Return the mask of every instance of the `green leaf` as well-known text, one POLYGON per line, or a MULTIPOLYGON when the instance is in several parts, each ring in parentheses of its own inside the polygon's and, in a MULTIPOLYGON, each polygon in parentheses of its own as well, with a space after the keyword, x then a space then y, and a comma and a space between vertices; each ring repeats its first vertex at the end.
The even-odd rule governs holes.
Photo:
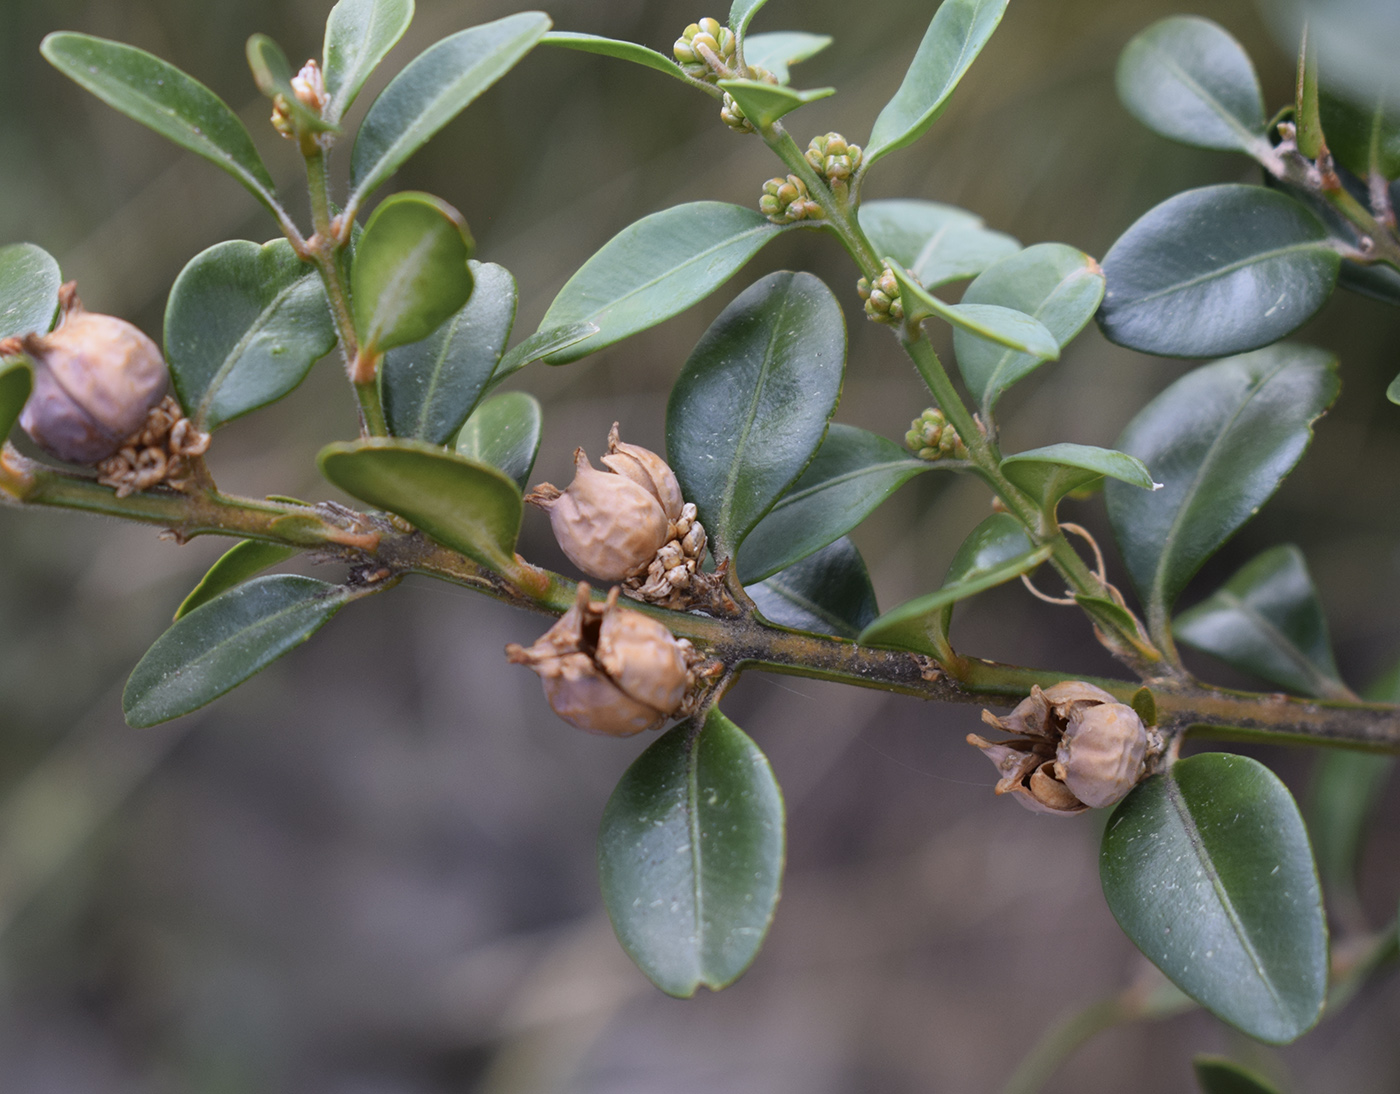
POLYGON ((1132 39, 1121 54, 1117 71, 1118 93, 1126 108, 1148 127, 1173 140, 1200 147, 1255 153, 1269 150, 1262 92, 1252 63, 1240 44, 1215 22, 1195 16, 1173 16, 1157 22, 1132 39))
POLYGON ((337 125, 355 99, 368 78, 406 31, 414 15, 414 0, 339 0, 328 15, 323 52, 325 85, 329 100, 324 112, 327 121, 337 125))
POLYGON ((0 358, 0 447, 4 443, 19 417, 32 391, 33 381, 32 367, 25 357, 0 358))
POLYGON ((720 80, 717 84, 731 95, 749 120, 760 129, 764 129, 788 113, 808 103, 829 97, 835 93, 834 86, 804 91, 796 91, 788 87, 755 80, 720 80))
POLYGON ((1173 620, 1175 638, 1269 682, 1308 696, 1346 698, 1350 693, 1341 682, 1332 650, 1326 621, 1301 550, 1292 545, 1282 545, 1255 557, 1209 598, 1173 620))
POLYGON ((779 31, 746 36, 743 43, 744 62, 751 67, 756 66, 766 69, 776 77, 780 84, 787 84, 790 79, 789 66, 811 58, 828 47, 833 39, 829 36, 805 32, 779 31))
MULTIPOLYGON (((1014 309, 1040 321, 1063 349, 1087 324, 1103 300, 1105 281, 1101 268, 1091 257, 1062 243, 1040 243, 993 263, 975 279, 961 298, 964 304, 993 304, 1014 309)), ((1002 393, 1043 364, 1043 359, 996 346, 960 330, 954 330, 954 344, 959 371, 986 418, 990 417, 1002 393)))
POLYGON ((742 38, 746 33, 752 18, 768 0, 733 0, 729 14, 728 25, 735 35, 742 38))
POLYGON ((122 113, 227 171, 276 215, 280 212, 273 181, 261 160, 245 127, 224 102, 205 86, 163 60, 135 47, 78 33, 60 32, 47 35, 40 47, 42 55, 62 73, 122 113))
POLYGON ((611 57, 628 61, 658 71, 689 84, 690 80, 675 61, 661 53, 639 44, 584 33, 553 31, 540 38, 540 44, 611 57))
POLYGON ((455 448, 457 455, 481 464, 487 464, 503 472, 523 491, 531 473, 539 447, 542 430, 542 413, 539 403, 534 397, 522 392, 509 392, 494 396, 481 404, 466 421, 456 439, 455 448))
POLYGON ((317 461, 325 477, 352 496, 403 518, 437 541, 500 573, 516 569, 514 551, 522 513, 521 492, 512 479, 500 470, 416 441, 376 438, 326 446, 317 461))
POLYGON ((1341 260, 1323 224, 1310 211, 1286 195, 1260 187, 1226 184, 1181 192, 1146 213, 1115 242, 1102 263, 1108 287, 1098 319, 1105 334, 1116 343, 1151 353, 1195 357, 1237 352, 1268 344, 1288 334, 1322 307, 1335 285, 1341 260))
POLYGON ((898 91, 879 113, 865 149, 865 162, 867 166, 889 152, 905 146, 918 139, 940 115, 955 88, 1000 23, 1009 0, 943 0, 933 18, 898 91))
POLYGON ((1336 358, 1312 347, 1280 345, 1206 365, 1182 377, 1150 402, 1128 425, 1116 447, 1142 460, 1165 488, 1152 494, 1109 482, 1106 487, 1107 512, 1126 564, 1157 634, 1165 628, 1166 614, 1198 567, 1262 506, 1301 457, 1312 436, 1312 425, 1337 396, 1336 358))
POLYGON ((1132 697, 1130 704, 1146 726, 1157 726, 1158 716, 1155 696, 1149 687, 1143 686, 1136 691, 1132 697))
POLYGON ((1400 374, 1390 384, 1387 388, 1386 396, 1389 401, 1396 404, 1400 404, 1400 374))
POLYGON ((564 286, 541 321, 540 332, 588 321, 600 328, 595 336, 546 357, 547 364, 567 364, 674 316, 711 294, 782 230, 755 210, 720 202, 696 202, 674 207, 648 216, 623 229, 586 262, 564 286))
POLYGON ((212 429, 287 395, 299 385, 314 364, 336 345, 336 336, 322 282, 314 267, 299 260, 288 241, 280 239, 261 245, 246 241, 227 241, 203 251, 186 266, 171 289, 164 320, 164 348, 177 395, 186 413, 200 429, 212 429))
POLYGON ((33 332, 46 333, 52 328, 58 312, 58 291, 63 280, 57 263, 48 253, 33 244, 20 243, 0 247, 0 338, 19 336, 33 332))
POLYGON ((349 208, 356 208, 433 135, 523 58, 549 29, 551 20, 540 12, 523 12, 453 34, 425 50, 396 76, 373 103, 360 128, 352 153, 349 208))
POLYGON ((1105 477, 1113 478, 1144 490, 1153 491, 1160 488, 1141 461, 1122 452, 1071 443, 1060 443, 1004 457, 1000 468, 1011 482, 1037 500, 1043 511, 1052 512, 1065 495, 1093 484, 1105 477))
POLYGON ((1265 766, 1243 756, 1209 753, 1188 758, 1137 786, 1116 809, 1105 830, 1100 859, 1101 878, 1108 905, 1126 934, 1176 985, 1222 1020, 1269 1044, 1291 1042, 1317 1022, 1324 999, 1327 979, 1327 940, 1318 881, 1302 819, 1288 790, 1265 766))
POLYGON ((363 356, 425 339, 467 302, 474 285, 468 261, 473 245, 464 220, 452 206, 430 195, 411 191, 392 194, 375 209, 356 248, 352 273, 352 301, 355 325, 363 356))
POLYGON ((858 212, 858 222, 879 255, 890 257, 911 271, 928 288, 976 276, 993 264, 1019 251, 1020 243, 1009 235, 986 228, 982 218, 958 207, 914 199, 895 199, 864 202, 858 212))
POLYGON ((298 554, 298 548, 254 540, 243 540, 220 557, 180 605, 173 618, 177 622, 197 608, 250 579, 263 571, 298 554))
POLYGON ((1019 522, 1008 514, 997 512, 980 523, 958 549, 940 589, 906 603, 886 613, 865 629, 859 637, 860 644, 890 647, 928 654, 942 661, 949 656, 948 634, 955 603, 1028 573, 1047 559, 1053 550, 1049 545, 1034 547, 1019 522))
POLYGON ((667 451, 685 497, 696 504, 701 521, 713 541, 716 558, 733 557, 746 536, 803 471, 819 447, 839 399, 845 364, 846 332, 842 311, 832 292, 817 278, 807 273, 776 272, 758 281, 735 299, 712 324, 689 357, 671 393, 667 413, 667 451))
POLYGON ((310 637, 358 594, 351 590, 302 576, 274 575, 255 579, 227 592, 184 616, 160 637, 134 669, 123 693, 123 707, 128 724, 137 728, 151 726, 194 711, 231 690, 310 637))
POLYGON ((500 382, 528 364, 574 345, 588 338, 599 331, 598 325, 589 322, 581 322, 559 327, 539 330, 524 339, 505 353, 498 365, 492 379, 493 384, 500 382))
POLYGON ((445 444, 458 432, 490 382, 500 360, 514 320, 517 297, 516 284, 511 274, 500 265, 473 262, 467 263, 475 285, 466 304, 424 340, 396 348, 385 355, 379 373, 381 394, 390 431, 394 436, 415 438, 434 444, 445 444))
POLYGON ((878 616, 875 593, 864 561, 849 539, 842 537, 764 581, 746 589, 764 618, 776 625, 853 639, 878 616))
POLYGON ((606 806, 599 833, 598 853, 601 887, 607 910, 623 948, 649 978, 667 994, 688 998, 702 985, 717 991, 736 980, 752 961, 763 942, 778 900, 785 848, 783 799, 770 765, 753 741, 716 709, 711 709, 700 731, 691 721, 678 725, 653 744, 628 768, 606 806))
POLYGON ((906 320, 918 322, 930 316, 936 316, 953 326, 985 340, 1048 360, 1058 359, 1059 344, 1051 333, 1037 320, 1021 312, 1001 306, 980 304, 947 304, 926 290, 898 263, 890 262, 891 269, 900 285, 906 320))
POLYGON ((1319 101, 1321 121, 1325 131, 1329 150, 1337 161, 1361 179, 1365 179, 1374 171, 1390 181, 1400 176, 1400 109, 1382 96, 1364 106, 1344 97, 1324 92, 1319 101))
POLYGON ((1195 1074, 1203 1094, 1278 1094, 1277 1088, 1253 1072, 1225 1058, 1198 1056, 1192 1061, 1195 1074))
POLYGON ((740 577, 745 584, 754 584, 789 567, 852 530, 909 479, 940 465, 916 458, 884 437, 851 426, 833 423, 814 458, 800 477, 745 539, 738 561, 740 577))
POLYGON ((1327 146, 1322 127, 1320 112, 1316 49, 1308 41, 1305 33, 1298 59, 1294 119, 1296 130, 1296 141, 1300 152, 1309 159, 1315 160, 1327 146))
POLYGON ((275 41, 265 34, 253 34, 246 43, 246 56, 256 84, 263 94, 276 102, 280 100, 300 131, 314 133, 336 131, 336 127, 300 101, 291 85, 293 74, 287 58, 275 41))

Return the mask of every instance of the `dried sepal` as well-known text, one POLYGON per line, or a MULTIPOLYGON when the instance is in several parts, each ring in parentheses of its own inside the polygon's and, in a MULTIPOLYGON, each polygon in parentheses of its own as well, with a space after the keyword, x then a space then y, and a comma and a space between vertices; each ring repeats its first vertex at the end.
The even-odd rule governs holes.
POLYGON ((669 465, 656 453, 646 448, 620 441, 619 422, 614 422, 608 434, 608 452, 600 461, 614 472, 626 476, 652 494, 657 499, 670 522, 680 521, 684 504, 678 480, 669 465))
POLYGON ((119 498, 163 484, 181 492, 193 491, 200 482, 200 460, 210 447, 211 435, 195 428, 172 397, 167 396, 160 404, 149 411, 144 426, 125 440, 117 452, 97 464, 98 482, 114 488, 119 498))

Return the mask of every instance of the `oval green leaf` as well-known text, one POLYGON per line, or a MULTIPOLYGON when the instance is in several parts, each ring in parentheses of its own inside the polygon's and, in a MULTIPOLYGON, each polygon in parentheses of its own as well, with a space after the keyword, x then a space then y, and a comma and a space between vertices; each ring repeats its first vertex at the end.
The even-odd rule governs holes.
POLYGON ((900 87, 878 116, 865 149, 865 162, 867 166, 889 152, 905 146, 918 139, 940 115, 957 85, 1000 23, 1009 0, 943 0, 933 18, 900 87))
POLYGON ((746 588, 762 616, 772 623, 792 628, 853 639, 879 616, 876 597, 865 563, 849 539, 842 537, 764 581, 746 588))
POLYGON ((1139 785, 1115 810, 1104 834, 1100 858, 1101 880, 1109 907, 1127 935, 1179 988, 1224 1021, 1267 1043, 1287 1043, 1316 1023, 1324 1001, 1327 978, 1327 939, 1318 880, 1302 818, 1287 788, 1264 765, 1243 756, 1211 753, 1188 758, 1139 785))
POLYGON ((168 63, 140 49, 112 41, 72 32, 49 34, 40 45, 42 55, 62 73, 122 113, 229 172, 276 216, 283 215, 275 196, 275 184, 261 160, 245 127, 227 105, 205 86, 168 63))
POLYGON ((745 65, 764 68, 773 74, 780 84, 787 84, 790 79, 789 66, 811 58, 828 47, 833 40, 830 36, 805 32, 777 31, 747 36, 743 43, 745 65))
POLYGON ((19 243, 0 247, 0 338, 19 336, 33 332, 45 333, 52 328, 58 312, 58 293, 62 280, 58 264, 47 252, 33 244, 19 243))
MULTIPOLYGON (((1028 314, 1043 324, 1063 350, 1093 317, 1103 298, 1106 278, 1095 259, 1074 248, 1058 243, 1039 243, 988 266, 965 291, 962 303, 999 305, 1028 314)), ((990 417, 1003 392, 1044 363, 1042 358, 991 345, 985 340, 954 329, 954 346, 960 373, 982 409, 984 417, 990 417)))
POLYGON ((735 34, 741 37, 746 34, 750 22, 759 9, 765 4, 768 0, 733 0, 729 14, 728 25, 735 34))
POLYGON ((533 467, 542 435, 542 413, 539 402, 532 396, 522 392, 508 392, 493 397, 483 402, 466 421, 455 441, 455 452, 461 457, 497 468, 512 479, 523 492, 533 467))
POLYGON ((589 321, 599 328, 597 335, 546 357, 547 363, 557 365, 574 361, 678 314, 715 291, 781 230, 754 209, 718 202, 696 202, 667 209, 638 220, 610 240, 571 277, 547 310, 540 331, 589 321))
POLYGON ((177 622, 197 608, 241 584, 265 570, 300 553, 297 548, 274 543, 246 540, 237 544, 220 557, 180 605, 173 618, 177 622))
POLYGON ((454 208, 431 195, 414 192, 393 193, 374 210, 355 249, 352 277, 352 301, 355 327, 361 343, 362 356, 425 339, 466 303, 473 290, 473 278, 468 263, 473 244, 465 222, 454 208))
POLYGON ((1262 553, 1244 566, 1214 594, 1173 621, 1173 633, 1179 641, 1219 657, 1231 665, 1277 685, 1309 696, 1350 699, 1350 691, 1342 684, 1332 651, 1326 620, 1301 551, 1294 545, 1282 545, 1262 553))
POLYGON ((293 74, 285 54, 273 39, 264 34, 253 34, 246 43, 246 56, 256 84, 261 92, 270 99, 280 103, 291 117, 297 130, 308 133, 335 132, 336 127, 300 101, 291 85, 293 74))
POLYGON ((648 748, 625 773, 606 806, 599 833, 598 858, 603 899, 623 949, 661 990, 678 997, 691 997, 701 985, 718 991, 742 975, 762 945, 778 900, 785 850, 784 813, 781 794, 769 763, 757 746, 718 710, 712 708, 700 730, 690 721, 675 727, 648 748))
POLYGON ((936 591, 908 602, 886 613, 865 629, 858 638, 861 644, 912 650, 945 661, 952 652, 947 642, 953 607, 957 602, 1028 573, 1047 559, 1053 550, 1049 545, 1034 547, 1019 522, 1008 514, 998 512, 980 523, 959 548, 949 568, 942 587, 936 591))
POLYGON ((777 272, 758 281, 732 302, 707 330, 687 361, 671 393, 667 413, 667 451, 685 497, 695 503, 718 558, 733 558, 745 537, 803 471, 817 451, 839 399, 845 364, 846 334, 843 313, 833 294, 819 279, 808 273, 777 272))
MULTIPOLYGON (((1307 819, 1321 879, 1330 892, 1359 907, 1356 876, 1365 837, 1395 766, 1394 757, 1339 750, 1327 750, 1318 757, 1308 798, 1307 819)), ((1367 696, 1378 701, 1397 701, 1393 692, 1389 697, 1367 696)))
POLYGON ((890 267, 900 285, 906 319, 917 322, 930 316, 936 316, 953 326, 981 339, 1047 360, 1056 360, 1059 355, 1059 344, 1054 337, 1037 319, 1013 309, 995 305, 968 303, 953 305, 947 304, 926 290, 898 262, 891 262, 890 267))
POLYGON ((998 261, 1020 251, 1020 243, 1009 235, 986 228, 981 218, 959 207, 915 199, 893 199, 862 203, 858 215, 860 225, 879 256, 889 256, 912 272, 928 288, 976 276, 998 261))
POLYGON ((247 241, 222 242, 197 255, 182 271, 171 290, 164 319, 164 346, 175 389, 186 414, 202 429, 212 429, 285 396, 299 385, 316 361, 332 350, 337 340, 321 279, 314 267, 299 260, 286 240, 278 239, 261 246, 247 241))
POLYGON ((1319 110, 1329 150, 1338 162, 1360 178, 1365 180, 1373 171, 1390 181, 1400 176, 1400 108, 1380 96, 1364 107, 1347 98, 1323 92, 1319 97, 1319 110))
POLYGON ((20 415, 32 391, 33 381, 32 367, 26 358, 0 358, 0 447, 4 444, 20 415))
POLYGON ((512 479, 496 468, 463 458, 422 442, 376 438, 328 445, 317 459, 324 476, 351 496, 406 519, 436 541, 499 573, 515 569, 514 551, 522 513, 521 492, 512 479))
POLYGON ((1145 125, 1164 136, 1193 146, 1254 153, 1271 151, 1265 133, 1266 122, 1262 92, 1252 63, 1240 44, 1217 23, 1195 16, 1172 16, 1154 24, 1131 39, 1120 56, 1117 72, 1118 95, 1126 107, 1145 125))
POLYGON ((514 277, 500 265, 473 262, 467 263, 475 285, 466 304, 424 340, 390 350, 382 361, 379 374, 380 391, 391 435, 445 445, 461 428, 495 373, 515 318, 517 294, 514 277))
POLYGON ((788 87, 754 80, 721 80, 717 84, 731 95, 749 120, 760 129, 766 129, 775 121, 801 106, 833 95, 836 88, 830 87, 801 91, 796 91, 788 87))
POLYGON ((692 82, 675 61, 659 52, 639 44, 584 33, 553 31, 540 38, 540 44, 622 59, 663 73, 688 84, 692 82))
POLYGON ((598 325, 590 322, 578 322, 559 327, 538 330, 515 345, 502 357, 492 378, 492 383, 498 383, 533 361, 541 359, 570 347, 588 338, 599 331, 598 325))
POLYGON ((550 28, 549 17, 540 12, 524 12, 455 33, 426 49, 396 76, 373 103, 360 128, 351 157, 351 195, 346 207, 355 209, 433 135, 523 58, 550 28))
POLYGON ((324 111, 325 120, 337 125, 355 99, 368 78, 406 31, 414 15, 414 0, 339 0, 328 15, 323 49, 325 85, 329 100, 324 111))
POLYGON ((1115 242, 1102 263, 1108 286, 1098 320, 1106 336, 1119 344, 1149 353, 1193 357, 1239 352, 1271 343, 1295 329, 1321 307, 1335 287, 1341 258, 1321 221, 1302 205, 1283 194, 1260 187, 1226 184, 1182 192, 1146 213, 1115 242))
POLYGON ((1106 486, 1107 511, 1124 560, 1146 608, 1154 635, 1162 635, 1171 606, 1199 567, 1263 505, 1301 457, 1312 436, 1312 425, 1337 396, 1336 358, 1312 347, 1280 345, 1206 365, 1184 376, 1161 393, 1128 424, 1116 447, 1142 460, 1165 489, 1149 493, 1110 481, 1106 486))
POLYGON ((1011 482, 1037 500, 1043 510, 1053 513, 1054 508, 1065 495, 1090 486, 1106 476, 1148 491, 1159 489, 1162 485, 1155 482, 1142 461, 1123 452, 1070 443, 1060 443, 1004 457, 1000 468, 1011 482))
POLYGON ((785 569, 852 530, 911 477, 947 464, 917 459, 889 440, 856 427, 833 423, 810 465, 746 538, 738 560, 741 581, 751 585, 785 569))
POLYGON ((257 578, 214 599, 179 620, 157 640, 134 669, 123 693, 123 708, 128 724, 137 728, 151 726, 194 711, 231 690, 310 637, 358 594, 345 588, 301 576, 277 575, 257 578))
POLYGON ((1192 1062, 1197 1081, 1203 1094, 1279 1094, 1277 1088, 1255 1073, 1225 1058, 1198 1056, 1192 1062))

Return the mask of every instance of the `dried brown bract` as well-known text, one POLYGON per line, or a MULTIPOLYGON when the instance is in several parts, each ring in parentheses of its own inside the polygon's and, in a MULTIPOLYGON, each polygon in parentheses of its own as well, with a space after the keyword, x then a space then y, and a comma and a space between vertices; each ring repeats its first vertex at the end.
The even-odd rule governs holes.
POLYGON ((211 442, 210 434, 200 431, 185 417, 175 399, 168 396, 156 407, 151 409, 142 428, 127 438, 116 453, 97 464, 98 482, 115 488, 118 498, 162 484, 183 492, 191 491, 198 485, 200 478, 198 462, 208 450, 211 442))

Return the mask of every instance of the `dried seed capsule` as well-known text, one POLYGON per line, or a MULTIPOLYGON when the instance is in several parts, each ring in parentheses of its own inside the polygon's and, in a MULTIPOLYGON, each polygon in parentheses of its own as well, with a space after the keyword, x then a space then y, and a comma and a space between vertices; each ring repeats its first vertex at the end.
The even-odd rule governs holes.
POLYGON ((34 388, 19 421, 23 429, 40 447, 61 460, 92 465, 116 453, 125 439, 142 427, 149 411, 163 400, 168 384, 167 368, 157 345, 136 327, 119 318, 85 311, 69 282, 60 293, 64 311, 58 327, 48 334, 30 333, 20 343, 34 363, 34 388))
POLYGON ((614 422, 608 436, 608 453, 600 460, 614 472, 624 475, 651 493, 659 502, 669 520, 673 522, 681 520, 683 504, 680 486, 672 469, 658 454, 646 448, 620 441, 619 423, 614 422))
POLYGON ((1113 702, 1080 707, 1072 712, 1058 746, 1054 774, 1084 804, 1097 808, 1113 804, 1123 798, 1143 776, 1148 745, 1148 734, 1138 714, 1128 705, 1113 702))

